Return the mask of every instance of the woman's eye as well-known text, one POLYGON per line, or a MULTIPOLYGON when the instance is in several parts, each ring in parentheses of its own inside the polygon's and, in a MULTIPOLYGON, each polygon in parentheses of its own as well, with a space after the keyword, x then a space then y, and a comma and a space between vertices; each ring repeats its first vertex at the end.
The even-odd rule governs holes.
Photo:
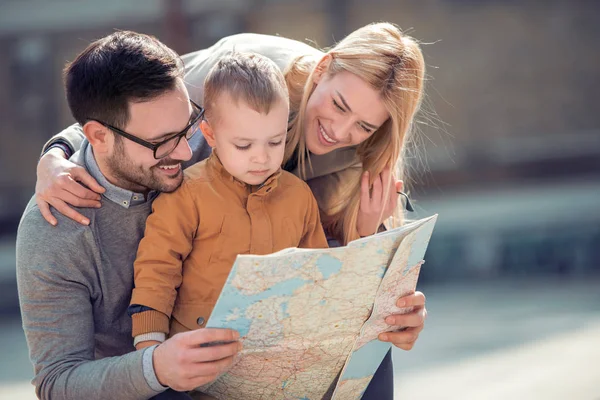
POLYGON ((274 147, 276 147, 282 144, 283 142, 283 140, 281 140, 277 142, 270 142, 269 144, 274 147))
POLYGON ((249 144, 245 146, 243 146, 233 145, 237 148, 235 149, 242 150, 248 150, 250 148, 250 144, 249 144))
POLYGON ((334 98, 333 102, 334 106, 342 112, 345 112, 345 109, 338 104, 334 98))
POLYGON ((373 131, 373 130, 362 125, 361 124, 361 128, 368 134, 372 133, 373 131))

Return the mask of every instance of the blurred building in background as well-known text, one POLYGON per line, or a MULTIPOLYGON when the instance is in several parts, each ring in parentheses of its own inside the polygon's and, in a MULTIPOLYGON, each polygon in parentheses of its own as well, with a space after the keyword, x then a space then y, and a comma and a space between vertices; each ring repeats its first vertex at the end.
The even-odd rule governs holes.
POLYGON ((410 185, 421 215, 440 213, 438 227, 432 241, 423 277, 424 281, 541 272, 576 274, 600 271, 600 182, 600 56, 598 51, 600 3, 588 1, 509 1, 435 0, 412 1, 220 0, 106 0, 101 3, 89 0, 0 0, 0 138, 0 233, 13 236, 21 213, 34 188, 36 163, 42 144, 51 136, 73 122, 64 99, 61 72, 64 65, 93 40, 121 28, 153 34, 182 54, 209 46, 225 35, 246 31, 281 35, 327 47, 353 30, 370 22, 384 20, 396 23, 422 42, 428 68, 427 98, 410 149, 410 185))
POLYGON ((477 0, 347 0, 0 0, 0 335, 0 398, 34 398, 31 366, 19 317, 15 272, 15 236, 19 218, 34 190, 36 165, 43 142, 73 122, 65 101, 61 73, 64 65, 92 41, 121 28, 155 35, 181 54, 210 46, 225 35, 241 32, 276 34, 326 47, 358 27, 377 21, 392 21, 421 41, 428 68, 427 97, 408 152, 411 196, 417 208, 414 218, 440 213, 419 282, 425 286, 430 316, 415 349, 409 353, 393 350, 397 398, 440 399, 599 399, 598 338, 600 331, 600 296, 597 289, 600 273, 600 67, 600 2, 583 0, 477 0))

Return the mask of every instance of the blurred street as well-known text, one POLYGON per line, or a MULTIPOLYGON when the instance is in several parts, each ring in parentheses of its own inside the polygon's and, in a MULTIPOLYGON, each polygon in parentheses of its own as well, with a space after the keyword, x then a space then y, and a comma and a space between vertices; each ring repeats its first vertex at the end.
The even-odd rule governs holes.
POLYGON ((425 98, 403 155, 404 183, 416 211, 407 217, 413 219, 439 214, 419 282, 427 297, 428 321, 413 351, 394 350, 396 399, 467 399, 600 400, 600 112, 600 58, 598 54, 600 3, 580 0, 564 1, 398 1, 291 0, 281 1, 237 0, 105 0, 101 3, 90 0, 0 0, 0 139, 0 385, 0 399, 36 399, 30 381, 33 375, 19 315, 15 273, 15 237, 19 218, 35 189, 36 166, 43 143, 74 121, 66 101, 61 70, 92 41, 121 29, 153 35, 181 54, 207 48, 228 35, 245 32, 284 36, 321 48, 329 47, 357 28, 376 21, 390 21, 420 42, 427 66, 425 98))
POLYGON ((522 281, 513 280, 482 284, 431 286, 422 289, 427 296, 428 320, 418 342, 411 352, 395 352, 396 399, 535 399, 546 400, 557 399, 600 400, 600 279, 573 281, 559 279, 538 281, 527 278, 522 281))
MULTIPOLYGON (((426 293, 429 315, 426 327, 412 352, 394 351, 397 399, 561 399, 596 400, 600 398, 600 279, 577 280, 545 279, 541 281, 528 278, 522 281, 504 281, 476 284, 429 285, 421 289, 426 293)), ((34 399, 33 390, 29 383, 32 372, 27 356, 27 350, 18 315, 2 318, 0 325, 0 355, 0 399, 34 399)))

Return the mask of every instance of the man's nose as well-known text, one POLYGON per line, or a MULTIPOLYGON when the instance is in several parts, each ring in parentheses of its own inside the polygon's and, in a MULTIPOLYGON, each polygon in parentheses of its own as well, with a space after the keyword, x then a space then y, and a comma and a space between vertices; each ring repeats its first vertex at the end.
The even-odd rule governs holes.
POLYGON ((182 138, 170 156, 173 159, 183 161, 187 161, 191 159, 192 155, 192 151, 190 146, 186 137, 182 137, 182 138))

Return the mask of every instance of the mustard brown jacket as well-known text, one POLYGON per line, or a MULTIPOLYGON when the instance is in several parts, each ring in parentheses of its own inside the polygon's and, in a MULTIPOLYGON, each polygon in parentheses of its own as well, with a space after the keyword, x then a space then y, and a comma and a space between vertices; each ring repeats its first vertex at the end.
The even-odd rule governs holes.
POLYGON ((171 335, 205 326, 238 254, 269 254, 290 247, 327 248, 327 242, 320 220, 317 203, 308 185, 290 173, 279 170, 259 187, 248 185, 237 180, 224 169, 214 152, 208 159, 185 170, 183 183, 175 192, 160 194, 153 204, 153 212, 148 218, 144 237, 140 243, 134 267, 135 288, 130 303, 153 309, 133 314, 133 336, 154 332, 163 332, 171 335))

